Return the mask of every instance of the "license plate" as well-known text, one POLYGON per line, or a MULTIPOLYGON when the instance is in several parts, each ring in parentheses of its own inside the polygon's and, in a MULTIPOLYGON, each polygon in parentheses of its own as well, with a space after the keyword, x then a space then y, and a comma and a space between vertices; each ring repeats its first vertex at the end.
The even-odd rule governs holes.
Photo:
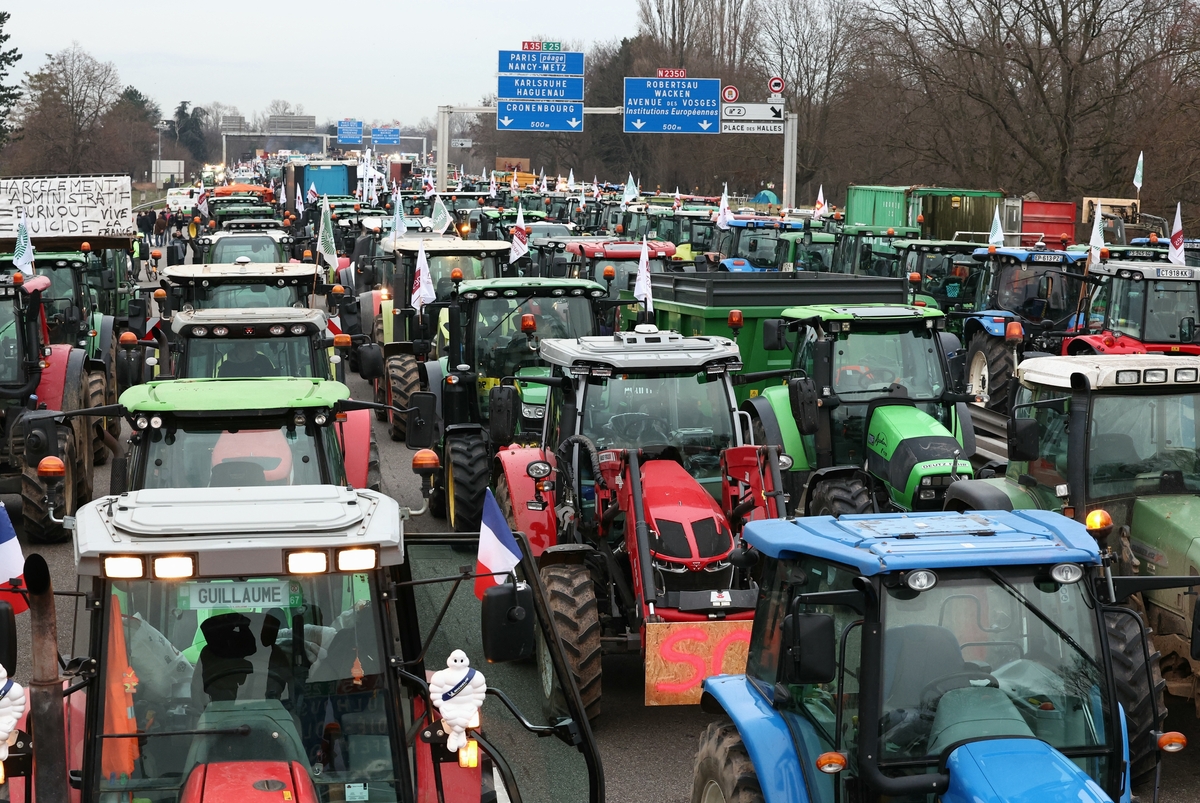
POLYGON ((1055 254, 1033 254, 1030 261, 1042 263, 1061 263, 1063 259, 1061 255, 1055 254))
POLYGON ((222 608, 241 610, 255 610, 274 607, 296 607, 303 604, 302 595, 298 586, 293 590, 291 581, 187 583, 179 589, 179 608, 190 610, 208 610, 222 608))
POLYGON ((1192 269, 1182 268, 1158 268, 1155 275, 1160 278, 1192 279, 1194 272, 1192 269))
POLYGON ((1125 257, 1132 259, 1151 259, 1155 256, 1155 252, 1147 250, 1131 250, 1126 252, 1125 257))

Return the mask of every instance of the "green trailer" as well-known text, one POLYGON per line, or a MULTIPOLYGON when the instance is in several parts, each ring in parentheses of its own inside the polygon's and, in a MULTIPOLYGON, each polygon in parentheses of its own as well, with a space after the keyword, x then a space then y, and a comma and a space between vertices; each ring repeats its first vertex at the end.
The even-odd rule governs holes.
POLYGON ((958 235, 986 234, 990 229, 997 206, 1004 203, 1004 192, 1000 190, 980 190, 926 186, 851 186, 847 188, 844 222, 848 226, 864 226, 882 228, 916 227, 915 236, 933 239, 952 240, 958 235))

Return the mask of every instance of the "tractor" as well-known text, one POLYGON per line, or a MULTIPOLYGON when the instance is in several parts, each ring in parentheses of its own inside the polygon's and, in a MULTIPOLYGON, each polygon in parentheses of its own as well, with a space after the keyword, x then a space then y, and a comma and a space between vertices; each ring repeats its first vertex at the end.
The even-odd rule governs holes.
POLYGON ((543 434, 533 446, 512 443, 520 399, 512 376, 491 391, 490 440, 500 447, 494 461, 495 498, 513 528, 530 537, 545 584, 556 600, 555 617, 590 717, 599 714, 602 689, 601 652, 641 651, 646 664, 647 704, 685 704, 697 702, 700 677, 739 664, 736 646, 745 640, 757 593, 737 540, 745 520, 781 516, 786 506, 779 475, 790 464, 777 448, 745 441, 733 391, 741 365, 737 345, 723 337, 685 337, 644 323, 613 336, 541 340, 540 357, 551 366, 550 376, 526 381, 549 386, 543 434), (681 659, 675 648, 691 653, 681 659))
MULTIPOLYGON (((1200 418, 1193 412, 1200 401, 1200 357, 1163 354, 1047 356, 1025 360, 1018 367, 1008 426, 1008 464, 1002 476, 955 484, 946 496, 948 509, 1034 509, 1058 511, 1083 523, 1098 536, 1106 560, 1117 575, 1146 583, 1165 575, 1193 575, 1200 571, 1200 557, 1191 507, 1200 489, 1200 418)), ((1200 655, 1189 649, 1186 636, 1198 619, 1190 598, 1171 585, 1149 586, 1132 604, 1145 612, 1146 623, 1154 630, 1154 647, 1164 655, 1162 669, 1168 692, 1195 699, 1200 716, 1200 655)), ((1136 773, 1153 751, 1152 745, 1143 741, 1130 748, 1136 773)), ((1127 704, 1126 715, 1146 719, 1161 714, 1162 698, 1133 712, 1127 704)))
POLYGON ((717 270, 735 272, 777 271, 776 254, 781 235, 788 232, 801 232, 805 224, 800 221, 756 216, 735 218, 729 221, 726 229, 718 229, 707 251, 696 255, 694 259, 696 271, 717 270))
MULTIPOLYGON (((552 607, 527 542, 516 534, 520 558, 505 582, 464 569, 450 545, 476 552, 479 533, 448 539, 406 532, 406 521, 419 513, 380 493, 308 480, 304 484, 155 486, 106 497, 81 510, 72 521, 79 589, 73 656, 58 656, 53 588, 44 558, 30 554, 25 567, 33 635, 29 714, 20 720, 4 766, 8 795, 22 801, 35 783, 38 801, 197 803, 263 798, 313 803, 333 800, 560 803, 604 803, 600 756, 552 620, 552 607), (465 674, 486 673, 487 691, 475 716, 447 717, 438 671, 465 674), (489 582, 480 602, 470 590, 474 578, 489 582)), ((211 447, 222 448, 185 417, 139 411, 149 422, 139 431, 150 445, 201 437, 211 447)), ((308 440, 303 431, 334 427, 335 399, 322 407, 292 408, 297 448, 308 440)), ((213 481, 274 472, 255 448, 253 459, 218 463, 230 467, 213 481)), ((0 639, 0 661, 13 668, 18 655, 7 639, 0 639)), ((16 632, 11 609, 0 605, 0 633, 16 632)), ((422 473, 431 466, 424 453, 413 461, 422 473)))
POLYGON ((957 337, 945 331, 946 315, 930 307, 894 304, 848 304, 795 307, 783 311, 783 317, 762 321, 762 347, 767 351, 791 352, 792 367, 804 374, 742 402, 756 441, 779 445, 792 461, 783 481, 797 515, 835 515, 885 510, 940 510, 947 488, 960 479, 972 476, 971 458, 976 440, 967 403, 977 398, 961 391, 962 353, 957 337))
POLYGON ((906 275, 903 255, 896 247, 897 242, 920 237, 920 227, 859 225, 855 224, 840 225, 830 222, 824 230, 834 234, 837 239, 832 258, 831 271, 856 275, 901 277, 906 275))
POLYGON ((234 263, 239 257, 246 257, 253 263, 287 263, 291 256, 291 247, 296 239, 285 230, 284 222, 271 218, 267 219, 246 219, 226 222, 220 230, 205 234, 197 238, 196 244, 200 253, 199 261, 203 263, 234 263))
POLYGON ((693 778, 692 803, 942 800, 946 803, 1037 800, 1130 801, 1131 787, 1154 775, 1161 751, 1177 752, 1187 744, 1182 734, 1164 731, 1161 716, 1142 716, 1155 683, 1146 633, 1136 613, 1121 604, 1128 593, 1153 588, 1182 589, 1200 582, 1194 577, 1114 578, 1110 562, 1084 526, 1055 512, 1020 510, 883 514, 751 522, 744 533, 762 575, 745 673, 706 679, 701 706, 718 717, 700 737, 693 778), (1142 742, 1150 751, 1139 765, 1134 749, 1142 742))

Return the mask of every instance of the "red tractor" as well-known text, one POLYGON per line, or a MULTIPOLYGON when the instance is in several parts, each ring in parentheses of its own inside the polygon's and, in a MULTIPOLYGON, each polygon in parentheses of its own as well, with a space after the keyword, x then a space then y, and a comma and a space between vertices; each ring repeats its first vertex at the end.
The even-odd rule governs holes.
MULTIPOLYGON (((740 545, 740 531, 746 520, 780 517, 786 508, 780 473, 791 461, 774 446, 746 443, 748 428, 737 411, 733 384, 766 378, 731 376, 743 367, 736 343, 721 337, 686 337, 645 324, 613 336, 542 340, 540 358, 551 366, 551 377, 529 381, 550 385, 544 432, 538 447, 507 446, 497 451, 494 486, 497 500, 513 528, 525 532, 538 555, 540 571, 590 717, 600 713, 602 651, 642 650, 647 666, 646 699, 649 704, 697 703, 703 677, 740 669, 758 592, 750 574, 757 558, 740 545)), ((510 378, 490 393, 492 442, 509 444, 521 402, 510 378)))

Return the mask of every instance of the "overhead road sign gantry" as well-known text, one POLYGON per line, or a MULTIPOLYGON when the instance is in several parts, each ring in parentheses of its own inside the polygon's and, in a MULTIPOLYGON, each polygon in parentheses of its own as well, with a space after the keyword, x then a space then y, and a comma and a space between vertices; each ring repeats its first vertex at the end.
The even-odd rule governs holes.
POLYGON ((498 100, 496 110, 497 130, 505 131, 582 132, 584 124, 584 106, 582 102, 572 103, 562 103, 542 101, 526 101, 498 100))
POLYGON ((344 119, 337 122, 337 140, 339 144, 363 144, 363 121, 348 119, 344 119))
POLYGON ((502 131, 581 132, 584 128, 584 56, 580 52, 561 52, 561 42, 524 42, 521 51, 500 51, 497 90, 496 129, 502 131))
POLYGON ((392 127, 381 127, 377 128, 373 127, 371 131, 372 146, 383 145, 398 145, 400 141, 400 129, 392 127))
POLYGON ((717 134, 720 130, 720 104, 721 88, 719 79, 686 78, 682 79, 663 79, 655 77, 625 77, 624 82, 624 133, 680 133, 717 134))
POLYGON ((507 50, 499 51, 498 72, 502 74, 580 76, 584 75, 584 54, 580 52, 558 52, 507 50))

